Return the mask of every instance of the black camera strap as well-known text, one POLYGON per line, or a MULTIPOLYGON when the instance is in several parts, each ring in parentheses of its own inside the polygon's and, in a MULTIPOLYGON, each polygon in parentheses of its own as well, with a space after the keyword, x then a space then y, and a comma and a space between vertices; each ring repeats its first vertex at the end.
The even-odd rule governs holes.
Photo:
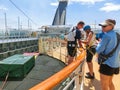
POLYGON ((108 57, 111 57, 116 50, 120 42, 120 36, 117 32, 116 34, 117 38, 117 44, 115 48, 109 53, 106 55, 104 56, 108 57))

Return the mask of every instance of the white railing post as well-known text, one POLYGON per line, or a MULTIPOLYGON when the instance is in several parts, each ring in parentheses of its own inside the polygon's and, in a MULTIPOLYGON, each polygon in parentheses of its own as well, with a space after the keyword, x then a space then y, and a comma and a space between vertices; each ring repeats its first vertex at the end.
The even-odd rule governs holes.
POLYGON ((75 81, 75 85, 73 90, 82 90, 80 89, 84 90, 82 88, 84 87, 82 86, 84 74, 84 70, 85 66, 84 68, 85 64, 84 66, 85 59, 77 68, 75 71, 76 76, 75 81))
MULTIPOLYGON (((86 61, 83 61, 72 73, 70 76, 70 78, 73 78, 71 80, 67 82, 68 81, 63 82, 66 83, 63 89, 61 90, 68 90, 68 89, 73 83, 74 82, 73 90, 83 90, 83 85, 84 71, 84 65, 85 67, 84 62, 86 61)), ((61 88, 62 88, 62 87, 61 86, 61 88)))
POLYGON ((78 67, 75 71, 76 78, 75 79, 75 85, 73 90, 80 90, 80 77, 79 73, 80 75, 79 71, 80 73, 80 68, 78 67))

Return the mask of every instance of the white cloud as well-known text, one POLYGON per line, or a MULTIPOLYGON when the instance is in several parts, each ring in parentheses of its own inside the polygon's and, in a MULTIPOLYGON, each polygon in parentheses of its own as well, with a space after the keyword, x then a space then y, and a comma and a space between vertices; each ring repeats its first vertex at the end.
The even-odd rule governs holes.
POLYGON ((106 0, 69 0, 69 3, 75 3, 88 4, 95 4, 97 2, 101 2, 106 0))
POLYGON ((4 11, 9 10, 7 8, 2 5, 0 6, 0 10, 4 11))
POLYGON ((119 11, 120 9, 120 4, 107 3, 103 5, 105 6, 99 9, 102 11, 108 12, 115 11, 119 11))
MULTIPOLYGON (((106 0, 68 0, 68 4, 78 3, 85 4, 83 5, 88 4, 95 4, 95 3, 104 1, 106 0)), ((53 6, 58 6, 59 2, 55 2, 53 3, 49 4, 53 6)))
POLYGON ((59 2, 53 2, 55 3, 50 3, 51 6, 58 6, 59 2))

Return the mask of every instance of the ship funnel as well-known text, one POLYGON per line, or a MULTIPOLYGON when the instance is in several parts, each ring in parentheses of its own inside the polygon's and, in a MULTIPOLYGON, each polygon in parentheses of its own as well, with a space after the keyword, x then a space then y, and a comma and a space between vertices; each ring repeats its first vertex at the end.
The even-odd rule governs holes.
POLYGON ((59 4, 55 14, 54 19, 52 25, 65 25, 66 17, 66 9, 68 2, 68 0, 59 0, 59 4))

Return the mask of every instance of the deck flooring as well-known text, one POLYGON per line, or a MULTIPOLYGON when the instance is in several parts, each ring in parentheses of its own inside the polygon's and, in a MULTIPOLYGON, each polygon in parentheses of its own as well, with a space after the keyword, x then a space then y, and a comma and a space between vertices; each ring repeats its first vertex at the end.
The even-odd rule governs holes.
MULTIPOLYGON (((93 58, 93 64, 95 76, 95 79, 92 81, 89 80, 84 78, 84 90, 101 90, 100 80, 100 76, 98 75, 100 75, 98 71, 99 67, 99 66, 95 60, 93 58), (91 83, 90 84, 90 82, 91 82, 91 83), (92 85, 91 86, 91 84, 92 84, 92 85)), ((114 75, 113 80, 113 82, 115 86, 115 90, 120 90, 120 74, 116 75, 114 75)), ((86 62, 85 65, 85 73, 88 72, 88 68, 86 62)))

